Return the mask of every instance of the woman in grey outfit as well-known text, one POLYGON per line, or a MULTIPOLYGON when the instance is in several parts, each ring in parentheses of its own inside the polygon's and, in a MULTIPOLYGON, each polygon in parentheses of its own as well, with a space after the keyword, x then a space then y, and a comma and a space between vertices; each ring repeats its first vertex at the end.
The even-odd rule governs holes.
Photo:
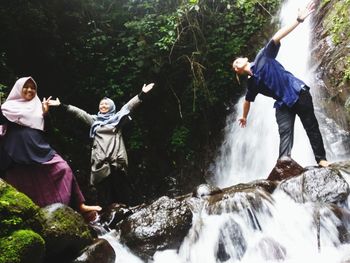
POLYGON ((122 135, 121 123, 123 118, 127 117, 142 101, 144 97, 153 87, 154 83, 143 85, 142 90, 139 94, 135 96, 117 112, 114 102, 108 98, 103 98, 99 104, 99 111, 97 115, 92 115, 83 110, 71 105, 63 105, 58 98, 49 102, 49 106, 61 106, 69 113, 89 125, 90 129, 90 137, 93 139, 91 155, 91 168, 90 183, 96 187, 99 201, 102 206, 108 205, 114 202, 120 201, 120 195, 118 195, 120 188, 120 177, 125 174, 128 163, 127 155, 122 135))

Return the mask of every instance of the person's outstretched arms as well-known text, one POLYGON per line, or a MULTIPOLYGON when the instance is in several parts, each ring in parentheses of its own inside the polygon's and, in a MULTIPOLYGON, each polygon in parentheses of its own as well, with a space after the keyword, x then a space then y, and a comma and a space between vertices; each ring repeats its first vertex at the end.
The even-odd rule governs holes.
POLYGON ((54 100, 52 99, 48 100, 48 106, 51 107, 62 107, 64 111, 70 114, 71 114, 82 121, 88 125, 92 125, 93 121, 94 121, 92 115, 89 114, 85 111, 77 107, 70 105, 66 105, 61 103, 58 97, 54 100))
POLYGON ((52 99, 48 100, 48 105, 49 107, 53 106, 56 107, 61 105, 61 103, 59 99, 60 98, 56 98, 55 100, 52 99))
POLYGON ((245 100, 243 104, 243 115, 242 117, 238 119, 239 123, 239 124, 242 128, 246 127, 247 119, 250 108, 250 101, 245 100))
POLYGON ((287 35, 292 31, 310 15, 315 9, 315 5, 314 1, 310 1, 305 8, 301 9, 298 10, 298 15, 294 22, 290 23, 292 24, 287 25, 276 32, 274 36, 272 38, 277 45, 283 37, 284 38, 287 35))

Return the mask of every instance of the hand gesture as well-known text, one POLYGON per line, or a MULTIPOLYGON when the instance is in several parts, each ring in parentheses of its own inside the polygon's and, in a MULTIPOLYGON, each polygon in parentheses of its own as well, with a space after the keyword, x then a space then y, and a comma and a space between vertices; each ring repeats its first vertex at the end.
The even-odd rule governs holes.
POLYGON ((48 106, 57 106, 55 107, 60 106, 61 103, 60 102, 59 98, 57 98, 54 100, 50 99, 48 102, 48 106))
POLYGON ((305 20, 305 18, 307 18, 313 11, 314 13, 315 8, 315 4, 314 1, 310 1, 304 9, 299 9, 298 12, 298 18, 301 20, 305 20))
POLYGON ((47 114, 49 109, 49 102, 51 98, 51 96, 47 99, 44 97, 42 101, 42 106, 43 114, 47 114))
POLYGON ((243 117, 238 119, 239 123, 239 125, 243 128, 247 127, 246 126, 247 121, 246 118, 243 117))
POLYGON ((154 83, 151 83, 147 85, 145 83, 142 88, 142 91, 145 93, 149 92, 153 87, 154 85, 154 83))

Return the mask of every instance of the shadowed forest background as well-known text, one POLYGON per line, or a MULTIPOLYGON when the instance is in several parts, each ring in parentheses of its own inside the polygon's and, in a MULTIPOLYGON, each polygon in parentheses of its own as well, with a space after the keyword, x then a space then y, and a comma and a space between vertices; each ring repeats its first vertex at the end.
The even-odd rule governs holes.
MULTIPOLYGON (((165 194, 169 196, 186 193, 210 175, 208 171, 219 144, 226 117, 233 109, 233 104, 243 92, 231 70, 231 62, 238 55, 252 57, 274 28, 271 24, 271 14, 275 14, 280 4, 278 0, 259 1, 255 0, 191 0, 187 1, 175 0, 16 0, 8 1, 0 0, 0 95, 3 102, 18 77, 31 76, 37 81, 39 97, 59 97, 63 103, 77 106, 92 114, 97 113, 99 100, 106 95, 116 102, 118 109, 141 90, 143 83, 155 82, 155 87, 145 101, 133 114, 133 121, 123 128, 123 132, 129 159, 128 179, 134 186, 135 192, 129 193, 130 203, 139 203, 165 194)), ((94 192, 88 185, 91 141, 88 136, 89 127, 85 127, 67 116, 52 113, 48 134, 51 144, 69 162, 88 200, 94 202, 94 192)))

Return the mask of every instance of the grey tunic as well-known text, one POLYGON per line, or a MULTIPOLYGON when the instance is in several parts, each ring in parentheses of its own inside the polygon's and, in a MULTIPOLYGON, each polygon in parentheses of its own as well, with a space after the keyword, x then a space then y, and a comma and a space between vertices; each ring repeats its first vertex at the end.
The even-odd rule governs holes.
MULTIPOLYGON (((91 155, 91 171, 90 184, 95 185, 110 175, 112 167, 119 168, 126 168, 128 164, 127 154, 120 127, 116 126, 105 125, 98 128, 94 137, 93 140, 91 155)), ((96 119, 96 115, 90 115, 85 111, 69 104, 67 107, 67 111, 90 126, 91 126, 96 119)), ((141 103, 138 95, 137 95, 121 108, 120 112, 125 116, 129 114, 135 107, 141 103)))

